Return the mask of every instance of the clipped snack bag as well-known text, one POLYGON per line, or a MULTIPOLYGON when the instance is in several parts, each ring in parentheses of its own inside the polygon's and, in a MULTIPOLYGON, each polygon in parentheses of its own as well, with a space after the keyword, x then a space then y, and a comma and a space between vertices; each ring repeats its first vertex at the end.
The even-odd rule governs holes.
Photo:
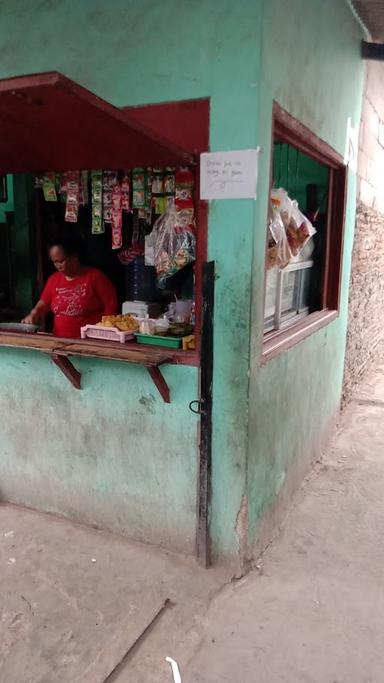
POLYGON ((290 219, 288 225, 286 225, 286 232, 289 245, 293 256, 297 256, 302 250, 307 243, 316 232, 316 230, 309 220, 299 209, 297 201, 292 201, 292 210, 290 219))
POLYGON ((288 242, 292 257, 296 257, 307 243, 312 236, 316 233, 316 230, 307 217, 300 211, 297 201, 290 198, 287 192, 282 188, 277 189, 272 189, 271 194, 271 203, 272 209, 278 211, 283 222, 288 242))
POLYGON ((270 270, 275 267, 284 268, 290 263, 292 256, 289 245, 284 224, 279 211, 271 205, 268 227, 268 239, 267 262, 267 270, 270 270))

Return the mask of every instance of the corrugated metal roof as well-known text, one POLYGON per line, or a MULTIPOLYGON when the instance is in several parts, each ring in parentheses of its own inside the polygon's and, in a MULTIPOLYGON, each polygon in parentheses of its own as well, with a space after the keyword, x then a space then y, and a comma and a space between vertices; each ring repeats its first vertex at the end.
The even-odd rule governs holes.
POLYGON ((353 4, 359 16, 371 34, 374 40, 384 41, 384 0, 353 0, 353 4))

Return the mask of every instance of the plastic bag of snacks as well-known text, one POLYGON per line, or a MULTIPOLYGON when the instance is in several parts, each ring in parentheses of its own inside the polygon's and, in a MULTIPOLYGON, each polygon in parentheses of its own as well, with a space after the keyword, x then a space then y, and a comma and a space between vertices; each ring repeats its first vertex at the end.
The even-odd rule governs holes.
POLYGON ((164 288, 167 279, 171 277, 177 272, 195 260, 195 254, 196 240, 194 232, 194 228, 192 224, 187 225, 183 224, 179 221, 178 212, 175 206, 171 206, 166 213, 159 217, 155 223, 153 230, 154 264, 156 269, 159 287, 164 288))
POLYGON ((292 254, 289 245, 284 224, 279 211, 271 205, 268 229, 268 239, 267 262, 267 270, 270 270, 275 267, 284 268, 288 265, 292 258, 292 254))
POLYGON ((284 225, 289 246, 291 252, 293 257, 297 256, 310 239, 316 232, 316 230, 308 219, 299 209, 297 201, 291 200, 287 192, 282 188, 271 191, 271 201, 272 209, 279 212, 284 225))

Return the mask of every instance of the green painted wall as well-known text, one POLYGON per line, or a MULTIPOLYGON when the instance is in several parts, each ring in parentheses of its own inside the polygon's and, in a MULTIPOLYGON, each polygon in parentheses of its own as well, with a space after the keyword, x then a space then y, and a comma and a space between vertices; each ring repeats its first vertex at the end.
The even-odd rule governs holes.
MULTIPOLYGON (((96 361, 75 361, 85 373, 83 392, 76 392, 46 357, 26 352, 0 350, 0 370, 5 388, 0 397, 0 409, 13 415, 9 425, 0 424, 0 484, 3 497, 52 510, 123 532, 130 536, 190 552, 194 550, 197 444, 197 419, 188 409, 188 403, 198 396, 198 371, 192 368, 166 367, 173 403, 165 407, 144 369, 96 361)), ((41 0, 32 4, 25 0, 2 2, 0 77, 57 69, 118 106, 207 96, 211 97, 210 141, 213 150, 254 147, 257 139, 262 0, 243 0, 238 5, 229 0, 165 0, 159 4, 149 0, 114 0, 113 7, 99 0, 41 0)), ((246 465, 249 346, 249 311, 255 206, 253 201, 213 202, 209 219, 209 258, 217 261, 218 272, 216 306, 214 405, 212 530, 215 556, 231 555, 237 549, 236 518, 244 488, 246 465)))
POLYGON ((268 199, 268 176, 270 160, 268 141, 271 135, 271 112, 274 99, 343 155, 344 151, 347 119, 351 115, 354 126, 360 119, 360 107, 363 82, 363 65, 360 55, 361 32, 346 3, 333 0, 292 0, 288 3, 277 0, 267 0, 264 10, 260 100, 260 119, 259 138, 264 146, 260 171, 259 200, 256 205, 256 233, 253 269, 251 357, 249 405, 249 435, 247 481, 246 490, 249 508, 249 524, 248 541, 251 547, 258 536, 262 515, 273 510, 275 504, 298 484, 311 459, 319 454, 338 413, 341 391, 347 318, 347 297, 355 212, 355 178, 349 173, 340 315, 338 320, 282 355, 262 366, 260 362, 264 292, 265 219, 268 199))

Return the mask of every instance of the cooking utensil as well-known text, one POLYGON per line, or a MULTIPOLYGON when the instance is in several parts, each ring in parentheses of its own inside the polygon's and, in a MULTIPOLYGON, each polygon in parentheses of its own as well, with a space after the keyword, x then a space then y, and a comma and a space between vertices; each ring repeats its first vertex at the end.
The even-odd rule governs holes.
POLYGON ((20 333, 33 334, 37 332, 40 326, 36 325, 23 323, 11 322, 2 322, 0 325, 0 332, 3 331, 20 333))

